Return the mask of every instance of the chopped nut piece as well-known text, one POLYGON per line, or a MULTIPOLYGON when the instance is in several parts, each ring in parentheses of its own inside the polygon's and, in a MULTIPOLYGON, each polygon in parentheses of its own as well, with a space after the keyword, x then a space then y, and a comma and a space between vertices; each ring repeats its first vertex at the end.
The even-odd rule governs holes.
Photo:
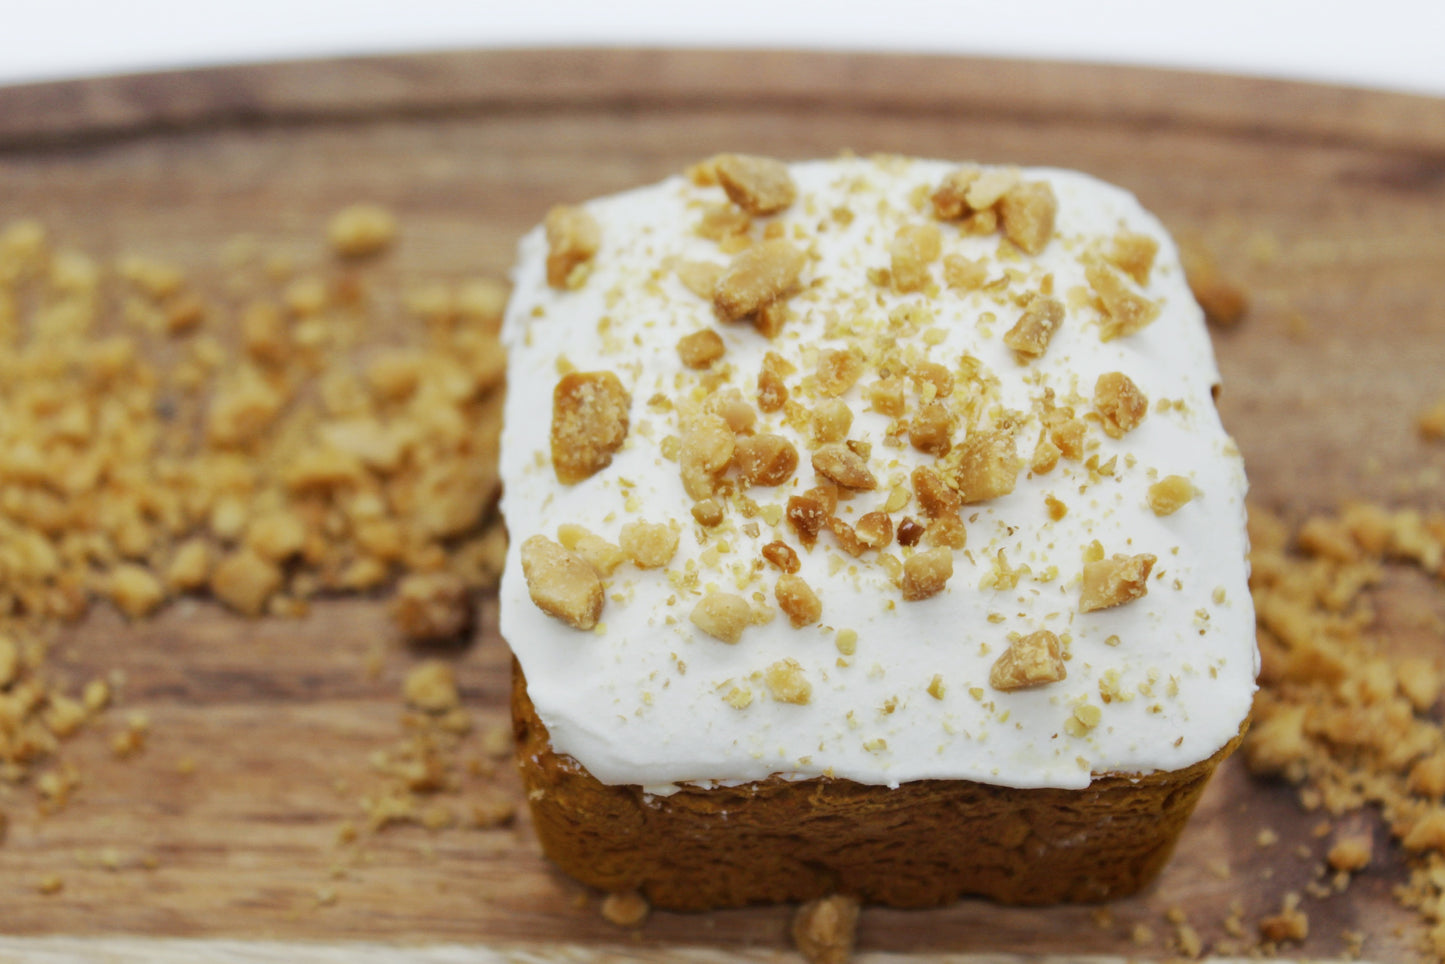
POLYGON ((706 498, 694 503, 691 512, 693 518, 701 525, 711 527, 720 524, 724 518, 724 510, 722 504, 711 498, 706 498))
POLYGON ((736 441, 733 460, 745 485, 777 486, 787 481, 795 473, 799 459, 797 451, 790 441, 779 435, 762 433, 757 435, 740 438, 736 441))
POLYGON ((551 209, 546 216, 544 226, 548 247, 546 262, 547 281, 550 286, 560 289, 576 289, 585 281, 587 267, 599 249, 601 241, 600 227, 592 215, 582 208, 560 205, 551 209))
POLYGON ((637 567, 644 569, 660 568, 667 565, 675 555, 680 536, 669 525, 635 521, 622 526, 619 539, 621 546, 637 567))
POLYGON ((786 296, 797 284, 806 261, 806 254, 787 240, 771 240, 754 245, 736 255, 716 284, 713 297, 717 313, 723 320, 732 321, 752 316, 765 306, 786 296))
POLYGON ((772 215, 789 207, 796 199, 796 187, 785 163, 770 158, 750 155, 724 154, 713 159, 712 167, 717 179, 730 199, 749 214, 755 216, 772 215))
POLYGON ((940 402, 934 401, 923 405, 915 416, 908 422, 908 433, 910 444, 921 452, 941 457, 947 455, 952 446, 952 435, 954 427, 954 416, 946 405, 940 402))
POLYGON ((441 713, 455 708, 461 703, 456 684, 454 670, 450 664, 439 660, 427 660, 410 671, 404 682, 404 697, 409 705, 428 713, 441 713))
POLYGON ((721 265, 708 262, 699 262, 685 261, 677 264, 675 272, 682 285, 692 293, 700 297, 710 300, 717 283, 724 269, 721 265))
POLYGON ((1345 835, 1337 839, 1327 854, 1327 860, 1331 868, 1337 871, 1354 872, 1362 869, 1369 864, 1372 856, 1372 840, 1368 834, 1345 835))
POLYGON ((982 176, 982 171, 974 167, 967 167, 950 172, 931 196, 931 200, 935 217, 941 220, 955 220, 973 212, 974 208, 968 199, 969 188, 982 176))
POLYGON ((683 364, 692 369, 705 369, 725 354, 726 347, 720 335, 712 329, 704 329, 679 339, 676 347, 683 364))
POLYGON ((787 402, 789 394, 782 376, 775 370, 765 365, 759 373, 757 381, 757 393, 758 405, 761 410, 769 413, 781 410, 787 402))
POLYGON ((638 927, 645 921, 650 912, 650 905, 641 895, 634 891, 622 893, 611 893, 606 896, 601 905, 602 916, 610 923, 620 927, 638 927))
POLYGON ((278 566, 249 549, 242 549, 224 558, 216 567, 211 577, 210 586, 212 593, 225 604, 244 614, 253 616, 260 615, 271 596, 282 585, 283 575, 278 566))
MULTIPOLYGON (((922 362, 910 367, 909 374, 921 394, 926 392, 927 386, 932 388, 932 398, 945 398, 950 396, 954 389, 955 380, 951 371, 945 366, 935 362, 922 362)), ((930 397, 924 394, 926 400, 930 397)))
POLYGON ((1147 492, 1147 501, 1152 511, 1158 516, 1169 516, 1190 502, 1194 496, 1194 488, 1188 479, 1177 475, 1169 475, 1150 486, 1147 492))
POLYGON ((955 514, 944 514, 931 519, 924 534, 924 539, 930 546, 961 550, 966 544, 966 529, 960 517, 955 514))
POLYGON ((928 266, 939 258, 941 251, 941 234, 935 224, 919 224, 900 227, 890 247, 890 276, 895 292, 904 293, 922 290, 930 280, 928 266))
POLYGON ((577 629, 590 630, 596 626, 604 605, 604 592, 598 573, 581 557, 544 536, 536 535, 527 539, 521 546, 521 562, 530 597, 541 610, 577 629))
POLYGON ((805 548, 811 549, 815 543, 819 533, 827 523, 831 511, 817 498, 808 494, 803 495, 790 497, 786 506, 786 518, 798 535, 800 541, 805 548))
POLYGON ((827 527, 834 536, 839 547, 854 557, 861 557, 868 547, 860 540, 853 527, 842 519, 831 515, 827 520, 827 527))
POLYGON ((938 471, 928 466, 920 466, 914 469, 911 477, 915 495, 924 514, 930 518, 957 513, 962 503, 958 493, 953 490, 938 471))
POLYGON ((1148 283, 1154 261, 1158 251, 1158 242, 1148 235, 1121 230, 1114 236, 1111 247, 1106 257, 1108 261, 1130 276, 1136 283, 1142 286, 1148 283))
POLYGON ((1049 630, 1041 630, 1012 641, 1009 648, 999 657, 990 670, 990 686, 1001 691, 1011 691, 1060 681, 1066 678, 1066 668, 1062 656, 1060 639, 1049 630))
POLYGON ((957 291, 975 291, 983 288, 988 280, 988 265, 985 259, 972 260, 956 254, 949 254, 943 258, 943 276, 948 287, 957 291))
POLYGON ((1085 563, 1083 570, 1080 612, 1090 612, 1126 604, 1147 594, 1147 579, 1157 558, 1151 554, 1124 555, 1116 554, 1109 558, 1085 563))
POLYGON ((811 697, 811 685, 806 678, 802 666, 793 658, 787 658, 770 665, 765 672, 764 680, 772 697, 775 701, 801 705, 809 704, 811 697))
POLYGON ((1063 303, 1054 298, 1036 297, 1030 301, 1017 322, 1004 336, 1004 343, 1014 351, 1020 362, 1031 360, 1042 356, 1065 315, 1063 303))
POLYGON ((833 482, 848 489, 866 491, 878 488, 876 478, 868 468, 866 459, 861 456, 844 444, 830 443, 820 447, 812 456, 812 465, 816 472, 833 482))
POLYGON ((344 208, 333 216, 328 226, 328 236, 333 249, 343 257, 354 258, 373 254, 389 246, 395 237, 397 230, 396 218, 385 208, 377 204, 359 203, 344 208))
POLYGON ((822 609, 821 602, 810 586, 800 577, 785 572, 778 580, 775 589, 775 595, 780 607, 788 617, 794 628, 801 628, 818 622, 821 617, 822 609))
POLYGON ((108 590, 112 602, 129 617, 138 618, 146 615, 154 610, 164 601, 166 593, 160 581, 146 568, 132 564, 124 564, 111 571, 108 590))
POLYGON ((1308 916, 1298 909, 1299 895, 1289 892, 1283 899, 1283 907, 1279 913, 1262 918, 1258 924, 1260 936, 1265 940, 1277 943, 1288 941, 1303 942, 1308 936, 1308 916))
POLYGON ((1421 437, 1428 441, 1445 439, 1445 399, 1441 399, 1432 406, 1421 412, 1416 421, 1416 427, 1421 437))
POLYGON ((947 465, 953 486, 964 504, 974 504, 1007 495, 1012 492, 1024 462, 1017 454, 1014 437, 1011 432, 1000 429, 970 433, 961 444, 952 450, 947 465))
POLYGON ((792 921, 792 935, 795 947, 809 964, 846 964, 851 960, 860 905, 856 897, 834 895, 808 902, 799 907, 792 921))
POLYGON ((893 540, 893 524, 887 513, 879 511, 873 511, 865 514, 859 518, 854 528, 860 543, 871 549, 885 549, 893 540))
POLYGON ((473 621, 473 609, 467 586, 461 577, 451 572, 412 573, 400 581, 392 608, 392 618, 407 639, 419 641, 455 639, 470 629, 473 621))
POLYGON ((1119 372, 1110 372, 1102 375, 1097 379, 1094 396, 1095 408, 1102 418, 1102 427, 1106 435, 1117 440, 1137 426, 1144 418, 1148 411, 1148 400, 1131 379, 1119 372))
POLYGON ((757 419, 757 413, 744 398, 738 389, 731 388, 722 391, 718 391, 709 396, 703 406, 705 412, 721 416, 734 434, 744 434, 752 431, 757 419))
POLYGON ((1008 190, 998 202, 999 217, 1006 237, 1029 255, 1038 255, 1052 238, 1057 210, 1057 200, 1048 182, 1022 182, 1008 190))
POLYGON ((867 400, 871 409, 882 414, 894 417, 902 415, 905 409, 904 388, 903 378, 896 376, 890 376, 868 385, 864 390, 864 396, 867 400))
POLYGON ((926 528, 910 517, 905 517, 899 524, 897 528, 897 535, 899 544, 906 547, 915 547, 923 537, 926 528))
POLYGON ((710 413, 703 413, 690 421, 682 436, 679 462, 681 478, 686 491, 693 499, 708 499, 713 493, 717 480, 727 469, 733 459, 736 443, 732 428, 722 416, 710 413))
POLYGON ((901 585, 903 599, 911 601, 926 599, 941 592, 953 573, 953 552, 946 548, 935 548, 913 554, 904 561, 901 585))
POLYGON ((701 630, 712 637, 729 644, 738 643, 744 629, 751 625, 752 613, 747 601, 738 595, 716 591, 711 591, 699 601, 690 614, 690 621, 701 630))
POLYGON ((628 558, 628 554, 619 546, 612 543, 579 525, 571 524, 564 524, 558 527, 557 540, 564 548, 582 558, 601 577, 609 576, 628 558))
POLYGON ((824 350, 819 355, 817 364, 816 379, 819 391, 826 396, 836 398, 848 392, 861 376, 864 370, 863 359, 849 350, 824 350))
POLYGON ((785 573, 794 574, 798 572, 801 564, 796 552, 787 544, 780 541, 774 541, 763 546, 761 553, 765 560, 772 565, 785 573))
POLYGON ((814 439, 822 443, 840 442, 845 439, 853 421, 853 414, 847 403, 839 399, 825 399, 815 406, 811 414, 811 424, 814 439))
POLYGON ((1200 242, 1186 238, 1180 238, 1179 252, 1189 288, 1202 309, 1208 322, 1221 327, 1232 327, 1240 322, 1248 309, 1248 300, 1242 288, 1224 275, 1211 251, 1200 242))
POLYGON ((304 522, 294 513, 289 511, 275 511, 255 517, 247 528, 244 541, 247 546, 269 560, 279 563, 300 552, 306 544, 307 532, 304 522))
POLYGON ((1158 316, 1160 308, 1159 304, 1133 291, 1120 271, 1107 263, 1093 262, 1086 267, 1086 278, 1099 299, 1104 315, 1100 325, 1101 340, 1108 341, 1135 333, 1152 323, 1158 316))
POLYGON ((551 451, 554 470, 559 481, 570 485, 583 481, 611 464, 613 454, 621 447, 628 434, 631 397, 615 374, 603 372, 573 372, 563 376, 554 388, 551 430, 551 451))

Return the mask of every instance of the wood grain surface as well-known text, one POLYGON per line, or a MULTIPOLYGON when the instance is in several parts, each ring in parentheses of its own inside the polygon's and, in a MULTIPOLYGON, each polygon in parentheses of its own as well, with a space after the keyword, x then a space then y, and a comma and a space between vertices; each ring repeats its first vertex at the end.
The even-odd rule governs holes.
MULTIPOLYGON (((1445 390, 1445 101, 1239 78, 1069 65, 864 55, 642 51, 510 51, 255 67, 0 89, 0 219, 39 217, 62 241, 102 255, 138 250, 208 276, 225 241, 241 231, 299 251, 319 251, 326 216, 351 200, 380 200, 402 216, 402 239, 381 270, 402 278, 504 276, 515 239, 550 206, 649 182, 723 148, 799 158, 856 150, 1079 168, 1130 188, 1176 232, 1201 238, 1251 293, 1255 307, 1242 327, 1215 335, 1226 384, 1221 409, 1245 454, 1257 501, 1294 518, 1357 495, 1435 510, 1445 506, 1445 448, 1418 439, 1412 418, 1445 390)), ((0 865, 0 955, 85 960, 73 938, 105 936, 397 942, 520 948, 557 959, 670 958, 701 946, 699 960, 776 960, 787 947, 788 907, 699 915, 655 914, 639 932, 622 932, 599 917, 598 897, 559 877, 540 858, 525 818, 501 831, 388 829, 342 860, 334 839, 370 780, 369 755, 399 736, 399 682, 416 657, 401 646, 375 597, 325 602, 303 621, 241 621, 200 600, 132 625, 104 606, 64 635, 60 667, 76 679, 122 670, 127 680, 111 729, 135 709, 150 715, 152 736, 143 755, 116 761, 99 729, 66 746, 85 783, 68 809, 49 817, 14 807, 0 865), (50 872, 64 877, 62 892, 43 897, 35 882, 50 872)), ((974 900, 934 912, 865 911, 860 946, 880 954, 1050 955, 1170 956, 1165 910, 1178 906, 1209 946, 1220 940, 1231 900, 1251 922, 1309 879, 1324 850, 1287 788, 1254 782, 1232 762, 1215 779, 1171 866, 1147 893, 1108 908, 1005 909, 974 900), (1281 835, 1273 848, 1255 844, 1265 826, 1281 835)), ((1369 958, 1408 959, 1419 925, 1389 898, 1404 866, 1375 826, 1381 861, 1342 895, 1312 902, 1307 956, 1341 956, 1343 931, 1363 931, 1369 958)), ((508 657, 488 599, 474 640, 452 651, 466 702, 483 724, 505 722, 508 657)), ((1439 587, 1397 577, 1380 593, 1379 610, 1403 649, 1439 650, 1419 613, 1445 613, 1439 587)))

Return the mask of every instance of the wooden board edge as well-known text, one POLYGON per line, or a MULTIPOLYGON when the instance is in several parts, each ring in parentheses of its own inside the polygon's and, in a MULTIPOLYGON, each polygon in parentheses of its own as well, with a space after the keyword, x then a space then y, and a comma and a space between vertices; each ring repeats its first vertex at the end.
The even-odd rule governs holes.
POLYGON ((0 87, 0 150, 16 150, 136 136, 158 131, 251 123, 290 123, 371 116, 461 113, 623 103, 640 110, 704 103, 719 108, 762 101, 835 103, 843 98, 872 110, 983 117, 1004 115, 1074 123, 1112 122, 1148 129, 1189 126, 1257 137, 1353 142, 1362 146, 1445 155, 1445 99, 1271 79, 1139 67, 989 58, 778 50, 578 49, 505 49, 270 63, 0 87))
MULTIPOLYGON (((203 960, 213 964, 356 964, 602 964, 664 964, 796 964, 803 959, 796 952, 781 950, 627 945, 586 946, 573 944, 518 945, 402 944, 154 938, 0 938, 0 964, 167 964, 203 960)), ((1097 964, 1122 964, 1139 959, 1102 955, 1039 955, 956 953, 921 954, 861 952, 854 955, 853 964, 1097 964)), ((1198 964, 1246 964, 1246 958, 1207 957, 1198 964)), ((1312 960, 1311 964, 1344 964, 1325 960, 1312 960)), ((1276 958, 1277 964, 1291 964, 1290 959, 1276 958)))

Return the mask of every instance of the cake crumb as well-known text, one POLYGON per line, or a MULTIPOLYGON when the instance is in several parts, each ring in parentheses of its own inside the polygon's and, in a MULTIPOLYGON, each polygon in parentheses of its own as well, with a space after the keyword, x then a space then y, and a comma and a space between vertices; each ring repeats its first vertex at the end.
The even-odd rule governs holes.
POLYGON ((792 922, 792 934, 795 947, 809 964, 847 964, 852 956, 860 904, 856 898, 843 895, 834 895, 805 903, 798 908, 792 922))
POLYGON ((610 923, 622 928, 633 928, 641 926, 650 914, 650 905, 642 895, 635 891, 616 893, 609 893, 602 901, 600 910, 603 917, 610 923))

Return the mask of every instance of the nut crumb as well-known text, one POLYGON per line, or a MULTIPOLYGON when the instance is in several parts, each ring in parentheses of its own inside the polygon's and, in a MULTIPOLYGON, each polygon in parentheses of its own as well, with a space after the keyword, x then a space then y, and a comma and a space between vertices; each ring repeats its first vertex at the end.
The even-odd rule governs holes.
POLYGON ((764 673, 764 680, 771 696, 775 701, 799 705, 807 705, 811 699, 811 685, 806 678, 802 666, 793 658, 786 658, 770 665, 764 673))
POLYGON ((1024 462, 1017 454, 1014 436, 1009 430, 996 429, 970 433, 961 444, 953 449, 945 463, 954 489, 964 504, 973 504, 990 500, 1009 494, 1013 491, 1024 462))
POLYGON ((571 372, 561 378, 554 389, 550 442, 554 470, 559 482, 570 485, 583 481, 611 464, 613 454, 621 447, 628 434, 631 398, 616 375, 607 371, 595 372, 571 372))
POLYGON ((532 600, 543 611, 577 629, 590 630, 596 626, 604 605, 603 587, 597 573, 583 558, 544 536, 537 535, 529 538, 522 544, 520 553, 524 577, 532 600))
POLYGON ((819 622, 822 612, 822 603, 809 585, 801 577, 786 572, 778 578, 775 590, 775 596, 781 609, 789 618, 791 625, 795 628, 801 628, 819 622))
POLYGON ((644 923, 650 912, 650 905, 638 892, 631 891, 622 893, 610 893, 603 899, 600 910, 602 915, 608 922, 620 927, 629 928, 638 927, 644 923))
POLYGON ((1327 854, 1327 861, 1330 867, 1337 871, 1354 872, 1362 869, 1370 863, 1372 856, 1372 841, 1368 833, 1341 835, 1331 847, 1327 854))
POLYGON ((735 321, 754 316, 763 308, 788 295, 797 284, 806 261, 806 253, 787 240, 772 240, 756 244, 738 253, 719 278, 714 288, 713 299, 719 317, 726 321, 735 321))
POLYGON ((1155 321, 1160 311, 1159 304, 1133 291, 1122 272, 1108 263, 1094 262, 1086 267, 1086 279, 1098 298, 1103 310, 1100 326, 1100 338, 1105 342, 1135 333, 1155 321))
POLYGON ((456 685, 454 670, 450 664, 439 660, 427 660, 411 670, 405 680, 403 689, 405 700, 410 705, 427 713, 441 713, 455 708, 461 703, 456 685))
POLYGON ((942 591, 953 574, 953 555, 950 549, 941 547, 914 553, 904 561, 901 587, 903 598, 910 601, 924 600, 942 591))
POLYGON ((1021 363, 1041 357, 1045 352, 1055 332, 1065 316, 1063 303, 1054 298, 1036 297, 1031 300, 1016 323, 1004 336, 1004 343, 1015 352, 1016 357, 1021 363))
POLYGON ((777 434, 761 433, 740 438, 736 440, 733 460, 738 470, 740 479, 744 485, 774 486, 781 485, 794 475, 799 461, 798 452, 791 442, 777 434))
POLYGON ((1196 493, 1189 479, 1176 475, 1169 475, 1150 485, 1147 491, 1147 502, 1154 514, 1161 517, 1171 515, 1190 502, 1196 493))
POLYGON ((1080 612, 1090 612, 1122 605, 1143 597, 1148 591, 1147 580, 1157 557, 1151 554, 1122 555, 1116 554, 1109 558, 1086 562, 1083 570, 1080 612))
POLYGON ((1243 288, 1225 276, 1213 254, 1200 240, 1181 237, 1179 241, 1179 254, 1189 288, 1203 311, 1208 322, 1222 328, 1230 328, 1240 323, 1248 309, 1248 300, 1243 288))
POLYGON ((734 644, 740 640, 743 632, 752 622, 752 611, 747 601, 739 595, 712 590, 698 602, 690 614, 690 621, 706 634, 725 643, 734 644))
POLYGON ((795 947, 809 964, 847 964, 852 955, 860 903, 856 898, 839 894, 804 903, 798 909, 792 921, 792 934, 795 947))
POLYGON ((1046 181, 1019 183, 1007 191, 998 201, 999 217, 1005 236, 1029 255, 1038 255, 1052 238, 1057 210, 1057 199, 1051 187, 1046 181))
POLYGON ((407 639, 418 641, 456 639, 472 627, 473 611, 467 586, 459 575, 448 571, 409 574, 400 581, 391 609, 392 618, 407 639))
POLYGON ((877 489, 877 479, 869 469, 866 460, 843 443, 829 443, 820 447, 812 456, 812 466, 818 474, 844 488, 863 491, 877 489))
POLYGON ((359 203, 344 208, 333 216, 328 225, 328 237, 334 251, 343 257, 358 258, 377 253, 390 245, 397 234, 397 221, 390 211, 380 205, 368 203, 359 203))
POLYGON ((588 211, 578 207, 560 205, 550 209, 544 220, 544 229, 548 245, 546 264, 547 283, 552 287, 559 289, 576 289, 585 282, 590 264, 600 247, 601 231, 598 223, 588 211))
POLYGON ((1094 405, 1102 420, 1101 425, 1104 431, 1110 438, 1119 439, 1139 425, 1148 412, 1148 400, 1129 377, 1118 371, 1102 374, 1096 381, 1094 396, 1094 405))
POLYGON ((619 536, 619 541, 622 549, 638 568, 647 569, 661 568, 667 565, 675 554, 679 540, 679 534, 668 525, 634 521, 623 526, 619 536))
POLYGON ((1047 630, 1041 630, 1014 640, 1009 647, 995 662, 990 671, 990 686, 1001 691, 1011 691, 1060 681, 1066 678, 1066 668, 1061 653, 1061 642, 1055 634, 1047 630))
POLYGON ((717 181, 723 188, 730 200, 752 216, 765 216, 775 214, 789 207, 796 199, 796 187, 786 164, 773 158, 738 154, 724 154, 712 159, 711 166, 717 181))
POLYGON ((705 369, 724 356, 726 347, 720 335, 711 328, 698 331, 680 338, 676 346, 678 354, 683 364, 692 369, 705 369))

